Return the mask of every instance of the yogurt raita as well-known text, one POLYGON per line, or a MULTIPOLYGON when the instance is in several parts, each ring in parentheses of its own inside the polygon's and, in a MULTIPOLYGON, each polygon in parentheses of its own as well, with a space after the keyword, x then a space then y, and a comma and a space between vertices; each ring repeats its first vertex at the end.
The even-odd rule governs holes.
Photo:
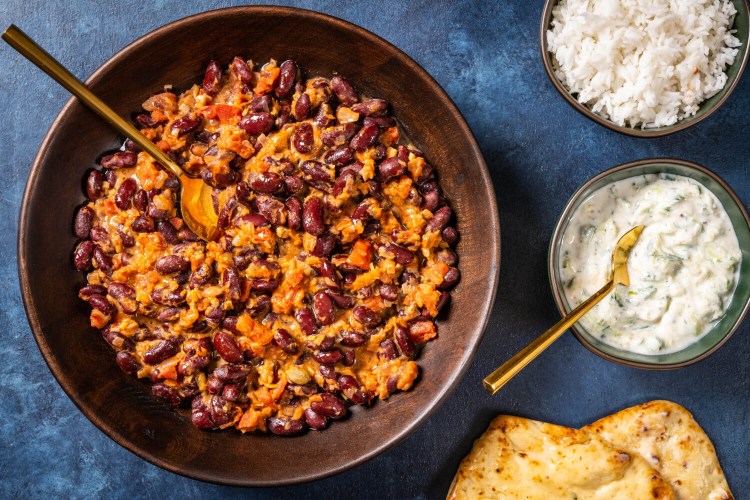
POLYGON ((730 220, 721 203, 705 186, 690 178, 669 174, 638 176, 617 181, 594 192, 574 212, 563 234, 558 263, 563 292, 571 308, 577 306, 606 283, 611 272, 611 253, 619 237, 635 225, 646 225, 629 258, 630 287, 619 286, 578 322, 590 334, 614 347, 639 354, 654 355, 679 351, 696 342, 725 314, 737 282, 741 255, 738 241, 730 220))

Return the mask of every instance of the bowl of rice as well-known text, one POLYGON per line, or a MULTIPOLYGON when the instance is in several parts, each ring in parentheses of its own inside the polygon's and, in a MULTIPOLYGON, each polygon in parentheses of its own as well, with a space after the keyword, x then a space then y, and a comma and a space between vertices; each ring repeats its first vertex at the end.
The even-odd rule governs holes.
POLYGON ((540 34, 544 66, 554 86, 573 107, 596 122, 618 132, 639 137, 658 137, 680 131, 705 119, 723 104, 737 85, 748 61, 749 6, 747 0, 547 0, 543 13, 540 34))

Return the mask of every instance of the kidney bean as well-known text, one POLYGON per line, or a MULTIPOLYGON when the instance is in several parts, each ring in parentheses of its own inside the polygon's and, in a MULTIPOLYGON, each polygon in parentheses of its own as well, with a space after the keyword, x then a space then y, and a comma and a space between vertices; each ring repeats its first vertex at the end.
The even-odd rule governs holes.
MULTIPOLYGON (((107 327, 101 333, 106 342, 117 351, 135 351, 135 343, 129 338, 125 337, 119 333, 114 331, 107 327)), ((137 366, 141 366, 139 362, 137 366)))
POLYGON ((426 224, 424 232, 426 233, 430 232, 439 231, 443 229, 446 225, 450 219, 452 215, 452 211, 449 206, 444 206, 436 211, 431 219, 426 224))
POLYGON ((286 329, 280 328, 274 333, 274 341, 282 350, 288 354, 293 355, 297 354, 299 351, 299 347, 293 338, 286 329))
POLYGON ((444 292, 441 292, 440 296, 436 304, 436 309, 440 312, 450 300, 450 295, 448 292, 442 291, 444 292))
POLYGON ((362 122, 364 126, 370 125, 374 125, 381 129, 386 129, 398 126, 397 125, 397 121, 392 117, 378 116, 370 116, 365 118, 362 122))
POLYGON ((264 227, 270 225, 269 221, 261 214, 247 214, 234 219, 234 226, 238 228, 246 224, 252 224, 256 227, 264 227))
POLYGON ((166 359, 171 357, 176 354, 178 346, 177 342, 172 339, 165 339, 155 346, 145 352, 142 359, 147 363, 152 365, 157 364, 166 359))
POLYGON ((356 103, 359 99, 357 93, 351 83, 346 78, 339 76, 335 76, 330 82, 331 87, 341 103, 348 107, 356 103))
POLYGON ((339 196, 343 193, 350 181, 353 183, 356 175, 353 170, 349 169, 344 169, 339 175, 336 179, 333 186, 332 194, 335 196, 339 196))
POLYGON ((148 211, 148 206, 149 200, 147 192, 143 189, 139 189, 135 194, 133 198, 133 204, 139 211, 144 212, 148 211))
POLYGON ((303 207, 302 222, 305 231, 316 236, 320 236, 325 230, 323 219, 323 205, 320 198, 310 198, 305 201, 303 207))
POLYGON ((176 369, 178 374, 183 377, 193 375, 207 366, 211 360, 206 356, 190 356, 181 360, 178 364, 176 369))
MULTIPOLYGON (((135 240, 132 235, 119 229, 118 230, 118 234, 122 243, 123 247, 129 248, 135 245, 135 240)), ((127 265, 125 261, 123 261, 123 265, 127 265)), ((130 254, 123 254, 123 257, 130 254)))
POLYGON ((114 281, 109 284, 108 291, 109 295, 119 302, 122 307, 124 312, 128 314, 132 314, 136 312, 137 308, 137 304, 135 300, 136 293, 134 289, 125 283, 114 281))
POLYGON ((74 220, 74 235, 80 239, 88 239, 92 227, 95 214, 94 210, 88 206, 83 206, 78 211, 74 220))
POLYGON ((414 254, 410 251, 402 247, 395 244, 391 244, 386 246, 386 250, 394 255, 395 262, 401 265, 405 266, 410 264, 414 259, 414 254))
POLYGON ((179 407, 182 402, 182 400, 178 393, 174 389, 167 386, 163 384, 156 384, 152 386, 152 394, 156 397, 165 400, 173 408, 179 407))
POLYGON ((250 366, 242 364, 226 364, 216 368, 213 373, 219 381, 226 383, 238 383, 244 380, 252 370, 250 366))
POLYGON ((437 191, 428 191, 423 194, 423 200, 421 206, 421 208, 434 212, 437 208, 439 203, 439 195, 437 191))
POLYGON ((222 275, 222 284, 226 287, 227 291, 226 297, 230 300, 236 302, 240 300, 242 287, 241 283, 241 279, 236 269, 232 267, 227 267, 222 275))
POLYGON ((180 305, 186 301, 186 294, 184 290, 179 288, 175 290, 171 291, 164 287, 155 287, 150 295, 152 301, 162 305, 175 306, 180 305))
POLYGON ((300 165, 300 169, 304 175, 306 180, 319 182, 329 184, 332 182, 332 176, 322 163, 312 160, 308 161, 303 161, 300 165))
POLYGON ((452 247, 456 245, 459 239, 459 233, 454 227, 450 226, 444 228, 442 232, 442 238, 448 245, 452 247))
POLYGON ((141 129, 146 128, 151 128, 155 127, 160 123, 165 120, 158 122, 154 120, 150 113, 140 113, 135 115, 133 119, 134 121, 141 129))
POLYGON ((162 274, 170 274, 186 270, 189 265, 188 261, 176 255, 166 255, 158 259, 155 264, 155 269, 162 274))
POLYGON ((148 208, 147 215, 153 219, 158 220, 168 219, 171 215, 169 211, 160 209, 151 201, 148 208))
POLYGON ((91 229, 89 236, 90 236, 91 240, 103 246, 107 246, 110 242, 108 233, 106 229, 100 226, 93 226, 91 229))
POLYGON ((235 384, 227 384, 223 389, 221 396, 224 400, 232 402, 236 401, 240 398, 241 394, 239 386, 235 384))
POLYGON ((381 99, 369 99, 355 104, 351 106, 352 110, 365 116, 381 116, 387 112, 388 108, 388 102, 381 99))
POLYGON ((167 243, 174 244, 179 244, 179 235, 177 230, 169 221, 165 220, 156 220, 156 229, 160 235, 164 238, 167 243))
POLYGON ((384 182, 404 174, 406 170, 406 165, 400 161, 397 157, 394 156, 383 161, 378 165, 378 170, 380 177, 384 182))
POLYGON ((329 421, 327 417, 319 414, 310 408, 307 408, 304 413, 305 420, 308 426, 313 429, 317 430, 321 430, 326 428, 329 421))
POLYGON ((355 353, 353 349, 344 349, 342 350, 343 354, 343 358, 341 362, 344 366, 353 366, 355 362, 356 357, 355 353))
MULTIPOLYGON (((330 290, 325 291, 331 298, 337 307, 344 309, 349 309, 354 306, 355 300, 353 297, 340 294, 330 290)), ((345 275, 348 276, 354 276, 352 275, 345 275)))
POLYGON ((313 351, 312 356, 314 360, 323 365, 333 365, 337 363, 343 359, 343 354, 341 350, 336 348, 326 351, 317 350, 313 351))
POLYGON ((89 297, 93 295, 99 295, 103 296, 107 294, 107 290, 104 286, 100 285, 84 285, 79 291, 79 297, 84 300, 88 300, 89 297))
POLYGON ((247 84, 251 83, 253 76, 252 69, 248 65, 246 61, 240 57, 235 57, 231 63, 231 67, 233 71, 239 80, 243 83, 247 84))
POLYGON ((320 394, 321 400, 311 402, 310 408, 317 413, 334 419, 339 419, 346 415, 347 410, 343 401, 337 397, 326 393, 320 394))
POLYGON ((298 98, 295 104, 293 114, 294 118, 298 121, 304 120, 309 114, 311 110, 311 103, 310 96, 306 93, 302 93, 298 98))
POLYGON ((329 127, 335 123, 335 119, 330 103, 324 102, 320 104, 312 122, 319 128, 323 129, 329 127))
POLYGON ((305 345, 311 349, 317 349, 321 351, 329 351, 334 348, 335 342, 335 338, 330 336, 326 336, 321 340, 313 339, 306 341, 305 345))
POLYGON ((225 383, 221 380, 213 372, 207 379, 207 391, 211 394, 219 394, 222 390, 225 383))
POLYGON ((127 374, 132 375, 136 375, 141 368, 141 364, 134 355, 127 351, 119 351, 116 356, 116 362, 120 369, 127 374))
POLYGON ((399 289, 398 287, 392 284, 381 284, 379 290, 380 296, 386 300, 391 301, 396 301, 398 297, 399 289))
POLYGON ((297 230, 301 228, 302 222, 302 207, 300 202, 296 197, 291 197, 286 201, 285 206, 287 210, 287 225, 290 229, 297 230))
POLYGON ((117 310, 104 296, 100 295, 91 295, 88 299, 89 304, 95 309, 99 310, 103 314, 106 316, 113 316, 116 314, 117 310))
POLYGON ((331 147, 343 145, 353 137, 357 133, 359 126, 355 123, 346 123, 348 124, 338 125, 331 130, 321 133, 321 139, 324 144, 331 147))
POLYGON ((364 125, 354 137, 350 140, 350 145, 355 151, 362 152, 375 143, 379 134, 379 129, 377 125, 373 124, 364 125))
POLYGON ((124 151, 105 156, 101 159, 100 163, 103 168, 115 170, 114 169, 134 167, 137 162, 137 154, 129 151, 124 151))
POLYGON ((208 63, 203 80, 203 90, 210 96, 215 96, 220 91, 221 87, 220 82, 221 82, 222 72, 221 68, 216 60, 212 60, 208 63))
POLYGON ((77 270, 84 271, 90 268, 93 253, 96 246, 91 240, 86 240, 80 242, 76 247, 73 254, 73 262, 77 270))
POLYGON ((202 123, 202 119, 197 115, 192 115, 188 114, 179 118, 173 122, 171 128, 173 132, 177 132, 179 138, 197 129, 202 123))
POLYGON ((296 419, 281 417, 269 417, 267 420, 267 428, 271 433, 282 436, 289 436, 301 433, 305 428, 305 422, 300 419, 296 419))
POLYGON ((286 222, 286 210, 284 204, 278 200, 270 196, 264 195, 260 195, 256 197, 257 208, 259 212, 270 222, 275 225, 284 225, 286 222))
POLYGON ((209 405, 211 419, 216 425, 220 426, 229 422, 231 417, 228 413, 227 402, 219 395, 215 395, 211 397, 209 405))
POLYGON ((313 335, 316 330, 313 313, 309 308, 302 308, 296 310, 294 314, 295 318, 303 332, 307 335, 313 335))
POLYGON ((135 219, 131 225, 131 229, 135 232, 142 233, 152 232, 154 229, 154 221, 146 215, 141 215, 135 219))
POLYGON ((285 60, 279 67, 280 71, 279 76, 275 84, 274 91, 277 97, 283 99, 288 95, 294 86, 298 70, 296 63, 291 60, 285 60))
POLYGON ((167 322, 176 321, 179 317, 179 316, 183 309, 176 307, 167 307, 160 310, 157 315, 157 320, 161 322, 167 322))
POLYGON ((254 279, 249 282, 252 290, 265 293, 268 292, 272 292, 277 289, 281 282, 277 279, 254 279))
POLYGON ((229 225, 237 206, 237 199, 234 197, 229 198, 221 209, 218 215, 217 227, 221 230, 226 229, 229 225))
MULTIPOLYGON (((211 421, 210 412, 206 410, 193 410, 191 416, 191 420, 194 426, 199 429, 204 430, 211 430, 215 428, 215 424, 211 421)), ((200 395, 195 398, 199 400, 200 395)))
POLYGON ((339 334, 341 338, 340 343, 345 346, 350 347, 357 347, 363 345, 367 340, 366 336, 356 331, 342 330, 339 334))
POLYGON ((386 339, 380 343, 380 348, 378 352, 378 356, 383 359, 387 361, 395 359, 398 357, 398 354, 395 343, 390 339, 386 339))
POLYGON ((352 149, 346 146, 339 146, 326 152, 324 157, 324 161, 328 164, 343 166, 351 162, 354 156, 352 149))
POLYGON ((436 253, 436 259, 441 262, 449 266, 454 266, 457 262, 457 257, 456 253, 452 251, 447 249, 443 249, 436 253))
POLYGON ((292 135, 292 144, 297 151, 303 154, 309 154, 312 150, 314 139, 313 127, 307 122, 302 122, 295 130, 292 135))
POLYGON ((263 111, 246 114, 239 122, 237 125, 249 134, 254 135, 266 134, 272 130, 274 122, 274 117, 270 113, 263 111))
POLYGON ((328 257, 336 246, 338 242, 337 238, 333 234, 327 233, 318 237, 316 244, 311 253, 313 256, 320 257, 328 257))
POLYGON ((451 267, 443 277, 443 281, 436 287, 439 290, 447 290, 454 287, 460 280, 460 272, 456 267, 451 267))
POLYGON ((356 306, 353 310, 353 316, 357 321, 365 326, 371 327, 376 325, 380 323, 381 319, 379 314, 365 306, 359 305, 361 306, 356 306))
POLYGON ((122 182, 115 196, 115 203, 118 208, 122 210, 126 210, 130 208, 133 196, 138 188, 135 179, 129 177, 122 182))
POLYGON ((269 171, 252 176, 249 182, 249 186, 255 191, 268 194, 271 194, 277 191, 280 186, 283 178, 278 174, 269 171))
POLYGON ((353 403, 356 404, 362 404, 367 401, 367 397, 361 388, 356 378, 350 375, 339 375, 337 381, 343 395, 353 403))
POLYGON ((213 339, 213 345, 219 355, 226 361, 230 363, 238 363, 244 360, 243 350, 241 350, 234 337, 228 332, 221 331, 216 333, 213 339))
POLYGON ((325 292, 321 291, 315 294, 313 301, 313 310, 318 322, 323 325, 330 325, 335 319, 335 309, 331 299, 325 292))
POLYGON ((93 261, 97 263, 98 268, 105 272, 108 276, 114 269, 114 264, 112 260, 100 247, 96 246, 93 251, 93 261))
POLYGON ((272 98, 268 95, 254 95, 249 106, 251 111, 256 112, 269 112, 273 104, 272 98))
POLYGON ((340 281, 336 270, 329 260, 325 258, 321 258, 321 277, 328 279, 336 288, 340 287, 340 281))
POLYGON ((97 170, 92 170, 89 174, 86 184, 86 190, 87 196, 90 201, 95 201, 102 196, 103 189, 104 175, 101 171, 97 170))
POLYGON ((294 194, 300 193, 305 187, 305 183, 298 177, 292 176, 288 176, 284 178, 285 185, 288 191, 294 194))
POLYGON ((402 355, 408 358, 412 358, 415 353, 415 346, 409 335, 408 329, 399 325, 394 332, 394 337, 395 343, 402 355))

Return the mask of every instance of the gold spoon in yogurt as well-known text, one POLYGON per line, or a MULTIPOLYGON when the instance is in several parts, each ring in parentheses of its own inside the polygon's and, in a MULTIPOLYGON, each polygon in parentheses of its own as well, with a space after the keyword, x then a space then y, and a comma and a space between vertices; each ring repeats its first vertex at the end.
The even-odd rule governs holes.
POLYGON ((83 85, 80 81, 21 30, 12 24, 2 35, 2 39, 68 90, 90 109, 110 124, 122 134, 129 138, 156 161, 178 178, 181 186, 179 195, 182 218, 190 229, 203 240, 210 241, 218 235, 218 217, 214 210, 211 194, 213 190, 202 179, 189 176, 151 141, 136 128, 121 117, 83 85))
POLYGON ((629 287, 630 283, 627 265, 628 259, 632 249, 638 240, 645 226, 637 226, 625 233, 618 241, 612 253, 612 274, 610 280, 602 288, 564 317, 556 324, 537 338, 485 378, 482 382, 487 393, 494 394, 582 317, 614 289, 619 284, 629 287))

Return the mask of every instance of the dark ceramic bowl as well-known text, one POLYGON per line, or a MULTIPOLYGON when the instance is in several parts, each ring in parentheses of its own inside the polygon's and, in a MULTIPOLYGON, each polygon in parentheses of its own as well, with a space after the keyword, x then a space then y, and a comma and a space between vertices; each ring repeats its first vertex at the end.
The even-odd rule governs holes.
POLYGON ((426 346, 418 360, 422 375, 413 390, 376 403, 372 408, 354 407, 350 418, 337 422, 330 429, 290 438, 230 431, 204 432, 192 426, 188 411, 176 412, 150 394, 149 386, 123 374, 114 362, 114 353, 88 323, 88 308, 76 295, 84 277, 72 267, 71 254, 75 241, 71 231, 74 209, 83 201, 82 178, 103 151, 117 148, 123 139, 75 99, 71 99, 54 122, 35 159, 24 194, 20 218, 18 248, 19 276, 27 315, 43 357, 68 396, 93 423, 120 445, 160 467, 194 478, 233 485, 266 486, 299 483, 338 473, 372 458, 403 439, 425 421, 455 387, 468 366, 481 339, 494 300, 499 273, 500 233, 494 193, 484 160, 468 126, 448 96, 424 70, 396 47, 362 28, 323 14, 289 8, 239 7, 203 13, 167 25, 130 44, 97 70, 86 84, 124 117, 139 109, 144 99, 171 83, 178 90, 201 80, 206 64, 212 56, 226 65, 237 54, 259 61, 293 58, 310 74, 330 75, 338 73, 348 76, 363 93, 388 99, 412 141, 421 148, 438 170, 442 185, 456 215, 461 237, 458 249, 462 279, 454 294, 448 319, 438 323, 440 335, 426 346))
POLYGON ((555 75, 552 62, 553 55, 547 50, 547 33, 552 20, 552 10, 558 4, 560 0, 546 0, 542 15, 540 27, 540 45, 544 67, 554 87, 576 110, 597 123, 617 132, 632 136, 648 138, 668 135, 680 131, 700 122, 715 112, 728 98, 738 83, 750 57, 750 50, 748 50, 750 23, 750 6, 747 0, 731 0, 737 11, 733 26, 736 31, 735 35, 741 42, 737 55, 733 64, 726 69, 728 80, 723 89, 712 97, 702 102, 696 114, 681 120, 670 126, 643 129, 619 125, 599 115, 577 100, 555 75))
POLYGON ((691 178, 705 186, 718 198, 728 215, 739 243, 741 254, 738 282, 725 315, 716 323, 710 331, 697 342, 677 352, 657 355, 644 355, 622 350, 607 344, 592 335, 577 322, 571 329, 581 343, 590 350, 606 359, 630 366, 651 369, 670 369, 683 367, 702 360, 723 346, 740 325, 750 309, 750 218, 743 204, 731 188, 717 175, 704 167, 687 161, 672 159, 647 159, 613 167, 592 178, 576 191, 567 204, 557 224, 550 243, 548 263, 549 278, 556 304, 561 314, 565 314, 572 309, 563 292, 560 277, 561 264, 560 259, 562 238, 570 219, 578 207, 597 190, 611 183, 624 179, 647 174, 667 173, 691 178))

